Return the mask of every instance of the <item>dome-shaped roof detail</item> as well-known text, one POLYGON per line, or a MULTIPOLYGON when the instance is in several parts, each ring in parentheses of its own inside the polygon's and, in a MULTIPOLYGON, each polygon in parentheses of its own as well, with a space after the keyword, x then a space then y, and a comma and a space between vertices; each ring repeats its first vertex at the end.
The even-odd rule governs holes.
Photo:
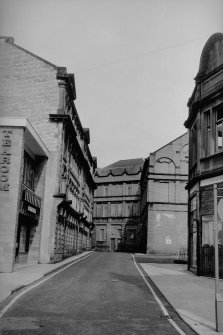
POLYGON ((223 64, 223 34, 221 33, 215 33, 208 39, 204 47, 201 55, 199 69, 196 79, 211 72, 212 71, 216 68, 223 64))

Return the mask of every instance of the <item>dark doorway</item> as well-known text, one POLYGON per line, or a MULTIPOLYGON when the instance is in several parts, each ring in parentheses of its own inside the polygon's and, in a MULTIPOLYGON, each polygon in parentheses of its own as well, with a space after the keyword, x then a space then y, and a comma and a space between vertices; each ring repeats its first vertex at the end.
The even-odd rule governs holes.
POLYGON ((115 250, 115 238, 111 238, 111 252, 114 252, 115 250))
POLYGON ((28 258, 28 254, 30 246, 30 233, 32 225, 33 225, 32 218, 26 217, 20 214, 19 218, 17 234, 16 244, 15 261, 16 263, 23 264, 27 263, 28 258))

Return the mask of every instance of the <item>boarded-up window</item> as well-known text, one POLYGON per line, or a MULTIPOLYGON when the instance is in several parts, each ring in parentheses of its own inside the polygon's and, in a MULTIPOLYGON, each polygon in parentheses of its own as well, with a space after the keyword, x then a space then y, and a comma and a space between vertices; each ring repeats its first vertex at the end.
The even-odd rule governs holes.
POLYGON ((126 203, 126 210, 127 214, 126 212, 127 216, 132 216, 133 214, 133 204, 131 203, 126 203))
POLYGON ((101 217, 102 215, 102 204, 97 204, 96 207, 97 205, 96 210, 96 215, 97 217, 101 217))
POLYGON ((109 214, 108 213, 107 211, 108 205, 106 204, 102 204, 102 216, 105 217, 109 214))
POLYGON ((129 184, 127 186, 127 194, 130 195, 132 194, 132 186, 133 185, 129 184))
POLYGON ((104 196, 108 196, 108 185, 105 185, 104 188, 104 196))
POLYGON ((121 184, 119 185, 118 186, 118 195, 122 195, 123 193, 123 185, 121 184))
POLYGON ((133 216, 137 216, 139 213, 139 203, 133 203, 133 216))
POLYGON ((111 195, 115 196, 116 194, 116 185, 111 185, 110 188, 110 195, 111 195))
POLYGON ((169 200, 169 182, 154 182, 154 200, 157 202, 168 202, 169 200))
POLYGON ((117 238, 121 238, 122 234, 122 229, 120 228, 118 229, 117 230, 117 238))
POLYGON ((112 203, 111 206, 111 216, 113 217, 117 216, 116 210, 117 206, 117 204, 116 203, 112 203))
POLYGON ((101 228, 100 231, 99 237, 100 235, 100 241, 104 241, 105 239, 105 229, 101 228))
POLYGON ((122 203, 118 203, 118 217, 122 216, 122 203))
POLYGON ((105 241, 106 239, 106 227, 104 226, 100 227, 102 226, 98 226, 96 230, 96 240, 99 241, 105 241))

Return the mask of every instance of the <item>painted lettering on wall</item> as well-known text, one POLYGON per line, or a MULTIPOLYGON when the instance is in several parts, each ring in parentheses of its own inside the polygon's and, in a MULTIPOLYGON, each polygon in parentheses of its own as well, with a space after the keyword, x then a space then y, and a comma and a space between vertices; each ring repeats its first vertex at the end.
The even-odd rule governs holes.
POLYGON ((1 149, 0 154, 0 191, 9 191, 9 175, 11 159, 11 144, 12 140, 11 139, 12 131, 8 130, 3 130, 2 133, 1 149))

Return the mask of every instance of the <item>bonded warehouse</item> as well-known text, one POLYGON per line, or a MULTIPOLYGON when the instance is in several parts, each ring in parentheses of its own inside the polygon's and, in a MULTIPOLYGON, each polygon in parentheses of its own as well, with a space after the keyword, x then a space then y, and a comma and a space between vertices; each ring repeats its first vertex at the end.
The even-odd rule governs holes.
POLYGON ((185 133, 151 154, 145 161, 140 181, 141 193, 141 219, 142 233, 141 248, 142 252, 149 254, 179 255, 182 250, 187 254, 187 192, 185 188, 188 180, 188 133, 185 133))
POLYGON ((101 169, 98 168, 96 172, 95 181, 97 185, 94 196, 94 222, 95 226, 94 231, 94 242, 96 250, 101 251, 121 251, 134 252, 140 250, 141 238, 140 213, 140 199, 141 195, 139 183, 144 162, 142 158, 134 159, 121 160, 114 163, 101 169))

